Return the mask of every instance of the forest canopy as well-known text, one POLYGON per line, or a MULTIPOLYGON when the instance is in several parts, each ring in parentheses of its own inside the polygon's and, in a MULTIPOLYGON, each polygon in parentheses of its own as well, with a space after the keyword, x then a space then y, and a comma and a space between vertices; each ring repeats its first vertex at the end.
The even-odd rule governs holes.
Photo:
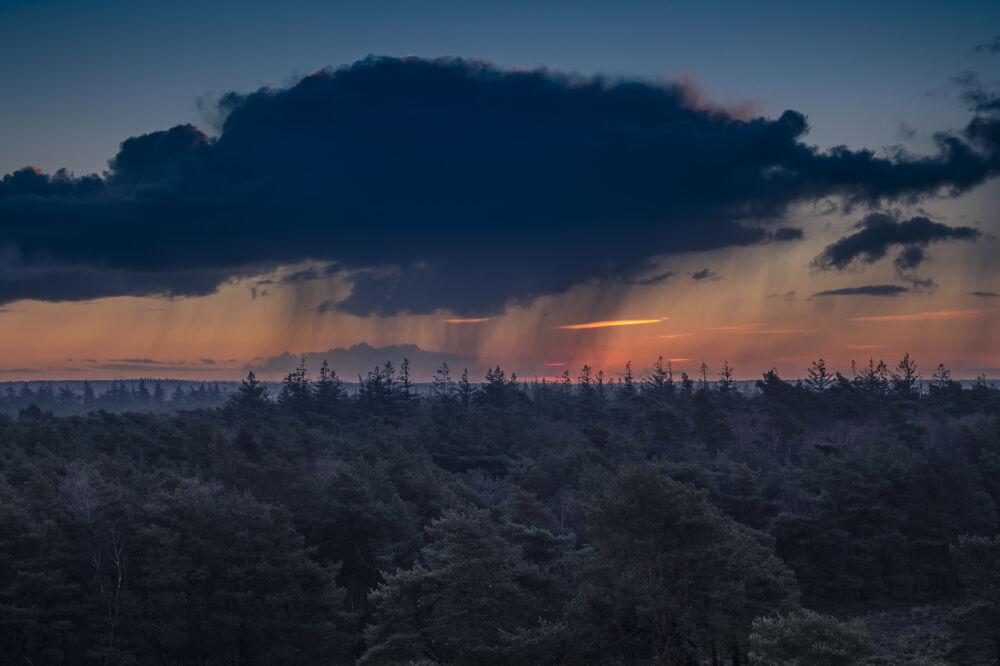
POLYGON ((873 615, 910 607, 939 609, 940 642, 926 648, 938 661, 997 663, 1000 619, 1000 392, 983 380, 960 384, 940 365, 926 381, 909 355, 893 369, 873 360, 846 377, 815 361, 803 381, 786 381, 770 370, 749 390, 734 381, 732 368, 675 377, 668 361, 610 381, 589 366, 556 382, 524 382, 494 366, 481 382, 442 366, 431 386, 415 387, 406 366, 380 365, 350 388, 324 363, 315 378, 301 365, 273 393, 251 373, 231 394, 204 387, 205 398, 176 404, 143 383, 147 396, 120 413, 100 408, 99 396, 61 393, 52 404, 30 399, 0 423, 0 661, 14 663, 326 664, 330 663, 891 664, 893 644, 873 615))

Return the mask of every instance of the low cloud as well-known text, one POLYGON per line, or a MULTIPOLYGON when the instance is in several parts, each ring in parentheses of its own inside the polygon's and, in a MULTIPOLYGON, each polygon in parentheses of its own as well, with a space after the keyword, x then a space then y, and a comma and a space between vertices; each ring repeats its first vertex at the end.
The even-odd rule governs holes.
POLYGON ((360 343, 347 348, 333 348, 323 352, 310 352, 299 355, 287 353, 263 359, 259 363, 244 365, 243 372, 254 371, 257 375, 279 378, 294 370, 303 359, 308 369, 313 374, 317 373, 324 359, 344 381, 355 382, 358 376, 365 376, 368 371, 389 361, 398 369, 404 358, 409 360, 411 376, 414 381, 428 381, 444 361, 448 363, 456 379, 467 366, 478 377, 478 364, 475 359, 458 355, 428 351, 411 344, 374 347, 365 343, 360 343))
POLYGON ((867 285, 865 286, 842 288, 817 292, 811 298, 831 296, 870 296, 893 297, 909 292, 909 288, 896 285, 867 285))
POLYGON ((717 281, 720 277, 718 274, 706 267, 691 274, 691 279, 698 281, 717 281))
POLYGON ((960 310, 932 311, 908 314, 891 315, 871 316, 859 317, 851 318, 850 321, 866 322, 873 321, 900 321, 923 320, 942 320, 972 318, 1000 312, 1000 309, 966 309, 960 310))

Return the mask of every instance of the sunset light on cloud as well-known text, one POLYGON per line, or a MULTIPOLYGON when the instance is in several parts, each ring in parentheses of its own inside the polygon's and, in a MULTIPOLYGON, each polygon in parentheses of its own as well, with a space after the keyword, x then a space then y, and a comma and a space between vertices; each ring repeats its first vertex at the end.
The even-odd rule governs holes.
POLYGON ((566 330, 577 330, 601 328, 625 326, 643 325, 659 323, 668 319, 668 316, 656 319, 619 320, 599 321, 586 323, 557 326, 554 328, 566 330))
POLYGON ((909 314, 884 315, 874 316, 856 317, 849 319, 852 321, 864 322, 879 321, 937 320, 960 319, 981 316, 1000 312, 1000 309, 969 309, 965 310, 951 310, 924 312, 909 314))
MULTIPOLYGON (((152 376, 238 380, 251 369, 270 380, 280 379, 304 357, 313 365, 334 350, 350 375, 381 353, 397 364, 407 357, 421 382, 443 361, 476 375, 497 364, 525 376, 542 375, 556 357, 573 372, 587 364, 617 378, 630 360, 639 371, 663 355, 717 368, 727 359, 741 378, 755 378, 771 366, 800 377, 813 356, 846 371, 853 352, 883 350, 889 362, 908 351, 926 367, 946 360, 962 378, 994 371, 1000 338, 995 309, 984 308, 1000 291, 995 239, 1000 235, 1000 146, 995 145, 996 91, 982 75, 953 79, 954 73, 987 65, 987 55, 954 45, 934 55, 912 50, 907 59, 934 69, 921 79, 912 66, 894 65, 901 96, 917 105, 871 99, 884 82, 865 68, 850 70, 859 90, 834 93, 784 58, 769 83, 750 85, 746 60, 716 53, 701 72, 678 68, 678 53, 656 40, 653 59, 631 58, 614 50, 572 49, 561 32, 555 48, 500 37, 481 53, 468 53, 444 34, 424 56, 371 56, 369 44, 343 45, 271 63, 210 60, 197 84, 171 76, 103 86, 107 119, 81 121, 72 111, 83 103, 69 73, 81 66, 67 53, 62 84, 20 102, 27 111, 0 110, 0 267, 0 380, 152 376), (926 90, 949 87, 949 94, 928 98, 926 90), (860 109, 885 108, 876 120, 860 109), (877 146, 900 145, 884 156, 877 146)), ((57 75, 8 70, 10 91, 57 75)), ((846 67, 856 53, 832 44, 848 60, 827 57, 824 67, 846 67)))

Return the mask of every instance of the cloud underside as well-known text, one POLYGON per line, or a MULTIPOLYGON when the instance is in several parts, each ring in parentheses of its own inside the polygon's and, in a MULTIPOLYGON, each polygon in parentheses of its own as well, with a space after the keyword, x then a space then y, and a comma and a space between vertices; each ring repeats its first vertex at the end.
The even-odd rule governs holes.
POLYGON ((227 116, 219 136, 211 139, 190 124, 125 140, 103 176, 47 175, 28 167, 0 180, 0 304, 20 299, 82 300, 115 295, 201 295, 215 290, 225 280, 307 260, 334 262, 354 286, 349 296, 331 307, 359 315, 448 310, 472 316, 498 312, 506 303, 559 292, 588 280, 635 280, 652 269, 651 259, 660 255, 799 240, 802 230, 778 225, 790 205, 823 197, 838 197, 845 207, 913 201, 933 193, 958 194, 981 183, 999 168, 1000 123, 977 116, 961 134, 940 134, 934 155, 879 158, 872 151, 838 148, 823 152, 802 142, 808 127, 803 114, 788 110, 777 119, 740 120, 721 111, 692 108, 684 87, 620 80, 575 78, 549 71, 504 71, 487 64, 460 60, 370 58, 349 67, 308 76, 291 88, 225 95, 218 105, 227 116))
POLYGON ((909 288, 897 285, 866 285, 864 286, 843 288, 821 291, 814 294, 813 297, 839 296, 870 296, 893 297, 909 292, 909 288))

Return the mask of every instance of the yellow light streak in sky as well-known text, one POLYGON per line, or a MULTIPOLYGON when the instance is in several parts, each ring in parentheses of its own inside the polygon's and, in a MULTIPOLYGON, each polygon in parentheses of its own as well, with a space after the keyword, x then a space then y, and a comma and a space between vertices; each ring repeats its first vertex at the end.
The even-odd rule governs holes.
POLYGON ((663 317, 658 319, 630 320, 620 320, 600 321, 569 325, 558 326, 554 328, 565 330, 579 330, 599 328, 638 325, 642 325, 659 323, 670 318, 663 317))

